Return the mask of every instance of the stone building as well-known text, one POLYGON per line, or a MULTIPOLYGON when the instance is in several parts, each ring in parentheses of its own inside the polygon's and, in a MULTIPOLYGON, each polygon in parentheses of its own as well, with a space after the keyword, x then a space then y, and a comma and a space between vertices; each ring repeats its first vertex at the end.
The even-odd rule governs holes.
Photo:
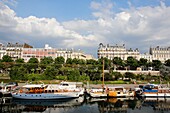
POLYGON ((164 63, 166 60, 170 59, 170 47, 162 47, 158 46, 156 47, 150 47, 149 54, 152 55, 152 60, 159 60, 164 63))
POLYGON ((107 58, 111 60, 115 58, 113 57, 119 57, 123 60, 127 60, 128 56, 129 58, 130 56, 135 58, 138 59, 140 58, 140 54, 138 49, 133 50, 130 48, 131 49, 126 49, 125 44, 121 45, 117 45, 117 44, 113 46, 108 45, 110 44, 104 45, 101 43, 99 45, 98 51, 97 55, 98 53, 98 58, 106 57, 107 58))

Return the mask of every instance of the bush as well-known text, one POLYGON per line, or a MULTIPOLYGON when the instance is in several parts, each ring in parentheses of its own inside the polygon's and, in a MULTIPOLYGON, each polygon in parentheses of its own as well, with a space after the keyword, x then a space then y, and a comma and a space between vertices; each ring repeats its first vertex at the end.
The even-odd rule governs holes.
POLYGON ((54 77, 58 80, 67 80, 67 76, 60 75, 58 76, 54 77))
POLYGON ((31 81, 39 80, 43 80, 47 79, 44 75, 38 74, 26 74, 25 77, 26 78, 31 81))

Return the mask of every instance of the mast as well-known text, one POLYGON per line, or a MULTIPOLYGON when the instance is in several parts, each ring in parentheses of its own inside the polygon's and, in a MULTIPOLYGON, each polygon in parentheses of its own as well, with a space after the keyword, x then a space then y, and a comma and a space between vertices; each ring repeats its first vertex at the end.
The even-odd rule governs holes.
POLYGON ((103 60, 103 72, 102 76, 103 80, 103 85, 102 83, 104 89, 104 58, 103 60))

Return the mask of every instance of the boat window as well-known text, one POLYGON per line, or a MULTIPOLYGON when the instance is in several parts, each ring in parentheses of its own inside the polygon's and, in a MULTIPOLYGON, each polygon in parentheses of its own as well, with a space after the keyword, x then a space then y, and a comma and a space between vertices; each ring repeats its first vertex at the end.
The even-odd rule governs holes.
POLYGON ((144 86, 143 85, 139 85, 139 88, 143 88, 144 86))
POLYGON ((64 86, 70 86, 68 84, 64 83, 60 85, 64 86))
POLYGON ((147 85, 146 84, 145 89, 150 89, 154 88, 154 85, 147 85))

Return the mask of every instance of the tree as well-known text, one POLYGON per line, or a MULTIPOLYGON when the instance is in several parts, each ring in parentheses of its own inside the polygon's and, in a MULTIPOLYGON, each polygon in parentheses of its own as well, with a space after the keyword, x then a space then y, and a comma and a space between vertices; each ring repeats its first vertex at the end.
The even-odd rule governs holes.
POLYGON ((165 66, 169 66, 170 68, 170 59, 169 59, 165 61, 165 66))
POLYGON ((34 57, 33 57, 29 59, 28 63, 39 63, 38 59, 34 57))
POLYGON ((135 74, 134 74, 130 72, 126 72, 124 75, 124 77, 130 79, 128 80, 132 79, 135 79, 135 74))
POLYGON ((66 64, 72 64, 72 60, 73 59, 69 58, 66 60, 66 64))
POLYGON ((72 64, 79 64, 79 59, 75 58, 72 60, 72 64))
POLYGON ((51 80, 55 78, 56 75, 58 75, 58 70, 51 66, 48 66, 45 71, 44 74, 46 77, 46 79, 51 79, 51 80))
POLYGON ((141 58, 140 58, 139 62, 139 66, 145 66, 146 68, 147 63, 147 59, 141 58))
POLYGON ((123 75, 119 72, 113 72, 112 75, 113 75, 115 80, 118 80, 119 78, 123 78, 123 75))
POLYGON ((93 65, 97 65, 97 61, 93 59, 88 59, 90 60, 86 60, 86 64, 88 65, 89 64, 93 65))
POLYGON ((11 57, 7 55, 4 55, 2 58, 2 62, 1 60, 2 64, 1 66, 4 66, 2 67, 2 71, 4 74, 8 74, 9 71, 13 65, 13 61, 11 57))
POLYGON ((54 63, 57 64, 64 64, 65 62, 65 61, 64 57, 60 56, 60 57, 55 58, 54 63))
POLYGON ((17 63, 24 63, 24 59, 20 58, 19 57, 18 59, 14 61, 17 63))
POLYGON ((71 71, 69 75, 67 75, 68 80, 79 81, 80 79, 80 75, 79 70, 75 69, 71 71))
POLYGON ((28 71, 28 73, 33 73, 31 74, 35 73, 37 68, 38 68, 38 64, 39 62, 37 58, 31 57, 33 58, 30 58, 26 65, 23 66, 27 66, 26 67, 28 71))
POLYGON ((117 68, 121 68, 125 66, 124 62, 123 61, 120 57, 114 57, 114 59, 112 61, 113 64, 116 65, 117 68))
POLYGON ((159 70, 159 69, 162 64, 160 60, 153 60, 152 62, 152 66, 156 69, 154 70, 159 70))
POLYGON ((104 67, 105 69, 109 69, 111 66, 111 60, 110 60, 107 58, 100 58, 102 59, 98 59, 98 63, 99 65, 103 65, 103 59, 104 61, 104 67))
POLYGON ((47 65, 48 63, 48 65, 53 63, 54 61, 52 57, 43 57, 45 58, 41 58, 40 63, 40 64, 44 64, 47 65))
POLYGON ((126 62, 126 66, 130 66, 131 71, 132 70, 136 70, 137 66, 138 66, 138 62, 135 58, 131 57, 128 57, 126 62))
POLYGON ((113 76, 109 73, 105 73, 104 78, 105 81, 109 81, 113 80, 113 76))
POLYGON ((11 79, 14 80, 25 80, 26 79, 25 76, 27 72, 26 68, 25 68, 22 66, 13 66, 11 69, 9 74, 11 79))
POLYGON ((13 62, 12 58, 10 56, 6 55, 5 54, 2 58, 2 62, 13 62))

